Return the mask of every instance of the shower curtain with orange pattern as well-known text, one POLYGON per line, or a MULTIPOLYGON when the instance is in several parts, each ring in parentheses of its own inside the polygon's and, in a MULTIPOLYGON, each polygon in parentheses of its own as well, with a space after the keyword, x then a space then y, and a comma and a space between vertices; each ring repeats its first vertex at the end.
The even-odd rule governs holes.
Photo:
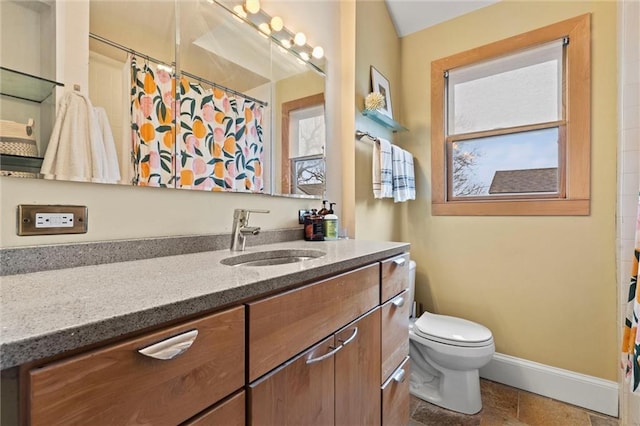
POLYGON ((238 95, 232 95, 218 88, 207 89, 182 77, 180 85, 180 121, 179 148, 177 166, 177 186, 183 188, 193 188, 212 191, 263 192, 262 168, 263 160, 262 115, 263 106, 238 95))
POLYGON ((173 122, 173 113, 176 109, 176 103, 174 98, 175 88, 175 80, 168 71, 159 69, 148 63, 139 64, 136 58, 131 59, 131 102, 132 154, 134 166, 134 183, 140 186, 169 187, 174 186, 175 180, 174 170, 175 156, 174 142, 175 134, 175 126, 173 122))
POLYGON ((184 78, 180 79, 179 100, 175 99, 175 78, 165 71, 146 63, 140 65, 134 57, 131 62, 132 75, 131 88, 132 146, 135 182, 140 186, 176 187, 215 191, 254 192, 264 192, 262 175, 264 151, 262 127, 263 106, 239 95, 231 95, 220 89, 207 89, 184 78), (180 114, 173 119, 176 111, 180 114))
POLYGON ((640 393, 640 335, 638 326, 640 315, 640 290, 638 287, 638 274, 640 255, 640 198, 639 196, 638 211, 638 218, 636 224, 636 234, 632 273, 629 289, 629 294, 623 334, 622 349, 622 365, 625 374, 625 378, 630 384, 630 388, 632 392, 640 393))

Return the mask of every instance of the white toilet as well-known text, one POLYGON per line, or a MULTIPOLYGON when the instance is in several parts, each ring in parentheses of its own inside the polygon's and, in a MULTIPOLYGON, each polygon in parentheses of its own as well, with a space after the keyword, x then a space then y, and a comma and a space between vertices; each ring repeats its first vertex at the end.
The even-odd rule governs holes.
MULTIPOLYGON (((491 360, 495 351, 493 336, 489 329, 479 324, 459 318, 425 312, 417 319, 411 319, 409 328, 411 368, 410 383, 410 393, 423 400, 454 411, 466 414, 474 414, 483 409, 480 394, 479 369, 491 360)), ((415 261, 410 261, 410 300, 414 300, 415 290, 415 261)))

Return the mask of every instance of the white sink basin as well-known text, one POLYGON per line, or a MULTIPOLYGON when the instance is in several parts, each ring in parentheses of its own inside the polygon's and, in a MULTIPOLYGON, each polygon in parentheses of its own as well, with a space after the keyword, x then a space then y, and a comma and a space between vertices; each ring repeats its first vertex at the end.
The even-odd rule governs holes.
POLYGON ((250 252, 226 258, 220 261, 221 264, 231 266, 271 266, 299 262, 324 256, 326 253, 320 250, 308 249, 285 249, 281 250, 277 250, 257 252, 250 252))

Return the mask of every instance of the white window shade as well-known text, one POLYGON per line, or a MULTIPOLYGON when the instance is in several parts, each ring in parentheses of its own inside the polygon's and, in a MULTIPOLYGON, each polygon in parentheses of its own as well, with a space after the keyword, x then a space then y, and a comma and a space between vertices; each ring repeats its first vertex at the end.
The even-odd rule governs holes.
POLYGON ((449 70, 447 85, 447 103, 448 135, 452 135, 558 121, 562 119, 563 40, 557 40, 531 49, 472 65, 449 70))

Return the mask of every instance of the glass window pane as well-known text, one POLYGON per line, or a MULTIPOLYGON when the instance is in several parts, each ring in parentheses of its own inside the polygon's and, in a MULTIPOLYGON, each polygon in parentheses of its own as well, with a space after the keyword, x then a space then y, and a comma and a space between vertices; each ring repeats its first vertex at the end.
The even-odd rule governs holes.
POLYGON ((448 80, 448 131, 450 135, 556 121, 562 119, 562 57, 563 51, 562 40, 482 63, 450 70, 448 80))
POLYGON ((320 155, 324 153, 325 137, 324 104, 311 107, 295 110, 290 113, 291 137, 290 158, 313 155, 320 155))
POLYGON ((559 148, 558 144, 559 128, 546 129, 453 142, 448 166, 451 174, 452 192, 454 197, 532 193, 558 193, 558 168, 559 148))

